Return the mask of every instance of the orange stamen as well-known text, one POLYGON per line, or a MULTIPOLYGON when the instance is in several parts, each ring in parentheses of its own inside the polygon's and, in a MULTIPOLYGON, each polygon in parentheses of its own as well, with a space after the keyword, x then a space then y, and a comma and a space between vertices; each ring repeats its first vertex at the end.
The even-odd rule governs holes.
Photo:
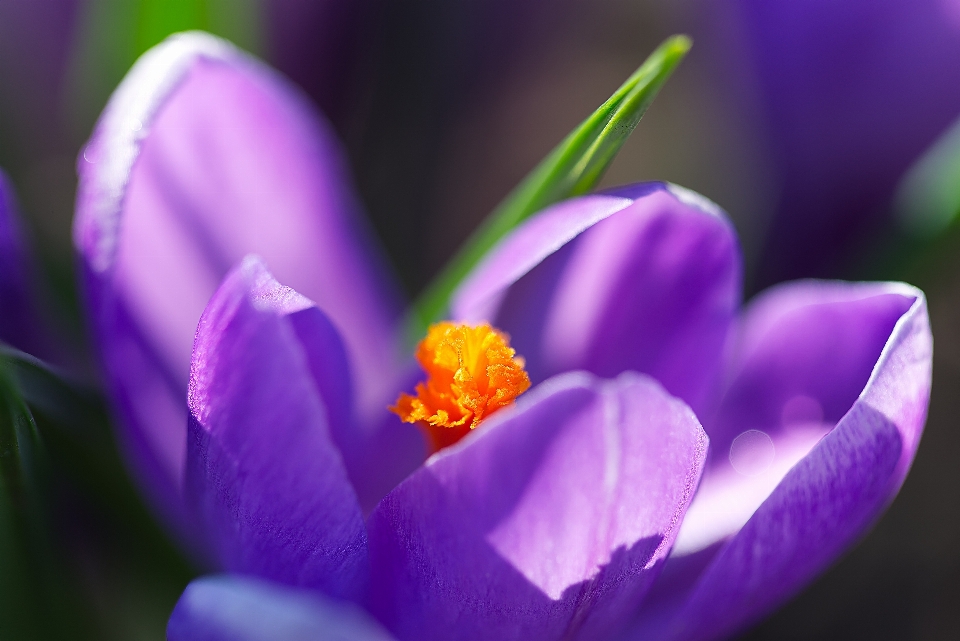
POLYGON ((524 369, 524 362, 509 345, 509 336, 485 324, 474 327, 442 322, 431 326, 417 349, 416 357, 427 375, 427 381, 416 385, 416 395, 401 393, 395 406, 388 408, 406 422, 419 424, 427 435, 433 452, 453 444, 479 425, 482 420, 504 407, 511 405, 514 399, 530 387, 530 379, 524 369))

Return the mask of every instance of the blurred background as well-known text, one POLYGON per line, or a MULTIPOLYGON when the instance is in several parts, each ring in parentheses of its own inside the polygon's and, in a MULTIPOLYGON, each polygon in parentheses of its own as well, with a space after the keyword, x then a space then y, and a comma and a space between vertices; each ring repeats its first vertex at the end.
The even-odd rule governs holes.
POLYGON ((338 130, 350 161, 357 191, 410 297, 426 285, 476 225, 564 135, 603 102, 662 40, 673 33, 690 33, 695 45, 608 172, 603 185, 667 179, 700 192, 724 207, 738 227, 746 262, 746 297, 781 280, 808 277, 906 280, 926 290, 936 342, 933 395, 927 427, 913 470, 898 498, 869 535, 800 596, 741 638, 748 639, 954 639, 960 630, 960 431, 960 331, 960 113, 960 0, 0 0, 0 166, 8 173, 34 254, 46 315, 62 338, 60 363, 85 385, 73 393, 76 408, 37 415, 51 461, 49 530, 30 539, 46 565, 40 572, 0 560, 0 618, 21 620, 22 637, 121 639, 161 639, 169 611, 195 571, 167 540, 132 489, 113 448, 79 309, 70 230, 76 181, 75 160, 107 99, 137 56, 172 32, 196 28, 211 31, 262 57, 302 87, 338 130), (32 592, 13 589, 16 571, 28 576, 32 592))

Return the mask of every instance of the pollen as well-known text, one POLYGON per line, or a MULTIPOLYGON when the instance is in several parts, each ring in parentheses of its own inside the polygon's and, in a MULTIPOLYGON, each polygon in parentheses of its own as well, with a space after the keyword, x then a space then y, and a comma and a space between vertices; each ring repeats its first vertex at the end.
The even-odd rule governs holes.
POLYGON ((402 393, 394 406, 389 408, 405 422, 418 424, 429 438, 432 453, 455 443, 495 412, 512 404, 517 397, 530 387, 530 379, 524 368, 524 360, 510 347, 508 335, 486 324, 472 326, 442 321, 432 326, 417 348, 416 357, 426 375, 426 380, 416 386, 415 395, 402 393))

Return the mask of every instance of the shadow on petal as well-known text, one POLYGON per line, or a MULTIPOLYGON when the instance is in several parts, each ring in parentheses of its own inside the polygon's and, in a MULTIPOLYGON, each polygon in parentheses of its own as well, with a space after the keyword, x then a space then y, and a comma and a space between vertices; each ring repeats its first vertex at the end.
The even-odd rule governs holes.
POLYGON ((584 373, 571 373, 548 380, 452 447, 442 450, 384 499, 368 520, 371 546, 373 610, 401 639, 492 638, 591 639, 614 631, 627 622, 659 572, 699 478, 706 452, 706 438, 689 408, 647 377, 630 372, 608 382, 584 373))

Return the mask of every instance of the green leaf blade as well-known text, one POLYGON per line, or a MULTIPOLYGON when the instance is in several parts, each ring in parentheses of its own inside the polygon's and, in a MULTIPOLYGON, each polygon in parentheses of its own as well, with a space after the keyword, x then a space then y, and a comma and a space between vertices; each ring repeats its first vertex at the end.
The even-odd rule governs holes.
POLYGON ((42 452, 34 419, 22 396, 6 359, 0 354, 0 638, 32 638, 48 634, 51 630, 42 610, 46 594, 47 543, 45 522, 41 502, 42 452))
POLYGON ((901 227, 914 238, 923 241, 930 241, 947 232, 960 218, 960 118, 949 129, 936 140, 912 166, 901 181, 894 203, 894 209, 901 227))
POLYGON ((674 36, 663 42, 614 94, 560 143, 506 198, 474 233, 459 252, 416 303, 407 326, 407 336, 411 343, 423 335, 427 325, 440 319, 447 309, 451 294, 471 270, 498 241, 531 215, 558 201, 587 193, 595 187, 662 87, 690 49, 691 41, 687 36, 674 36))

